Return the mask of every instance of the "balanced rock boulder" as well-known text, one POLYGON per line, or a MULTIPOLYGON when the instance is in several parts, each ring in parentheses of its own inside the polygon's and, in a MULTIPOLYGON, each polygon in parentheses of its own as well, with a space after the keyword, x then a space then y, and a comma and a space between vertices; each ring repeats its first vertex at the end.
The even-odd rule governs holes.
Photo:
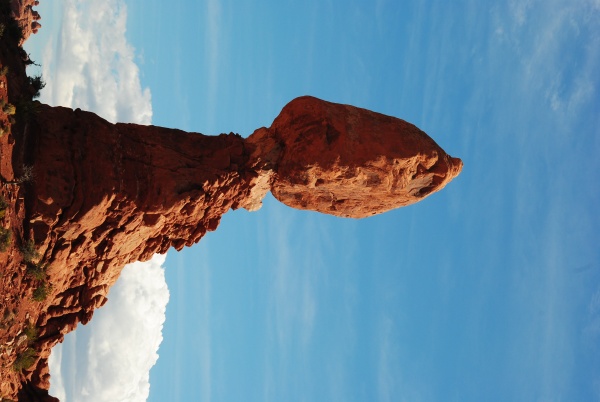
POLYGON ((285 106, 268 131, 279 151, 269 153, 278 159, 272 163, 276 172, 271 188, 274 196, 280 201, 293 208, 306 209, 343 217, 362 218, 414 203, 441 189, 460 173, 462 166, 462 161, 447 154, 427 135, 415 126, 403 120, 352 106, 332 103, 306 96, 294 100, 285 106))

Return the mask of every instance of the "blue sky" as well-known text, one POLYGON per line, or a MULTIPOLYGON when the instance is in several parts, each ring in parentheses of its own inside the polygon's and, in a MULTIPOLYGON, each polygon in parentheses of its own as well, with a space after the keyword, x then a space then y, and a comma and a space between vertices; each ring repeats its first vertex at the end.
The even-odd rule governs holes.
MULTIPOLYGON (((28 45, 49 82, 41 100, 56 104, 83 105, 112 120, 144 122, 212 134, 234 131, 246 136, 259 127, 269 125, 288 100, 306 94, 363 107, 409 120, 431 135, 447 152, 464 160, 464 172, 447 187, 418 204, 364 220, 346 220, 288 208, 269 196, 260 212, 235 211, 225 215, 220 227, 192 248, 167 254, 164 273, 170 295, 156 364, 149 373, 149 400, 267 401, 600 401, 600 187, 600 78, 600 2, 591 0, 501 1, 184 1, 119 0, 43 2, 40 9, 45 27, 28 45)), ((85 332, 76 330, 77 346, 63 346, 60 378, 67 394, 114 387, 115 381, 68 376, 66 371, 85 363, 85 332)), ((102 321, 101 313, 123 319, 109 301, 88 326, 102 321)))

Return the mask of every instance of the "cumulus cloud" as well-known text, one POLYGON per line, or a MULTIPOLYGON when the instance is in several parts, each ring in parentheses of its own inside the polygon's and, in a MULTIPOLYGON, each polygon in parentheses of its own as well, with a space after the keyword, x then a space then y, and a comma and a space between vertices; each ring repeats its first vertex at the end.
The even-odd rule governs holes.
POLYGON ((64 0, 61 31, 45 46, 43 58, 43 75, 49 79, 40 100, 48 104, 80 108, 93 111, 109 121, 132 122, 144 124, 150 124, 152 116, 151 95, 148 88, 143 89, 139 79, 139 69, 135 62, 134 50, 126 38, 127 9, 122 0, 64 0))
POLYGON ((165 255, 155 255, 152 260, 144 263, 136 262, 125 267, 120 278, 110 291, 109 300, 105 307, 96 311, 93 320, 89 325, 78 328, 74 333, 67 335, 64 347, 59 346, 53 350, 50 361, 50 367, 52 378, 52 393, 64 401, 115 402, 130 402, 145 401, 149 394, 149 371, 158 359, 157 351, 162 339, 162 331, 169 294, 165 281, 163 266, 165 255))
MULTIPOLYGON (((149 371, 158 359, 157 351, 162 340, 162 331, 169 294, 162 266, 165 256, 155 256, 150 262, 126 265, 115 286, 110 290, 108 303, 94 314, 94 318, 89 324, 66 336, 63 344, 54 348, 50 357, 51 393, 64 401, 145 401, 149 393, 149 371)), ((48 82, 40 97, 45 103, 93 111, 109 121, 150 124, 152 116, 150 89, 142 88, 139 69, 135 62, 135 51, 126 39, 127 8, 122 0, 62 0, 62 21, 56 24, 44 49, 42 57, 43 75, 48 82)))

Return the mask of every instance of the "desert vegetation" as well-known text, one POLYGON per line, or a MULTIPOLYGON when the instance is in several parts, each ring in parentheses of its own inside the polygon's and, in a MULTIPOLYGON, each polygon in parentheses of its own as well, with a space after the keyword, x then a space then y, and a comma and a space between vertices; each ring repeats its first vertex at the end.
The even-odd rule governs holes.
POLYGON ((52 289, 52 285, 47 282, 48 281, 44 279, 34 290, 32 299, 37 302, 41 302, 45 300, 46 300, 52 289))
MULTIPOLYGON (((11 244, 12 237, 12 233, 9 228, 5 228, 0 226, 0 252, 4 252, 7 251, 11 244)), ((8 204, 5 198, 0 194, 0 219, 3 219, 5 216, 8 208, 8 204)))
POLYGON ((0 108, 2 112, 9 116, 15 115, 16 111, 16 107, 13 105, 7 102, 6 99, 0 99, 0 108))
POLYGON ((4 252, 7 251, 11 244, 12 237, 12 233, 10 229, 6 228, 0 227, 0 252, 4 252))
POLYGON ((32 263, 39 258, 39 254, 36 249, 34 240, 28 240, 20 247, 20 251, 22 256, 22 261, 26 263, 32 263))
POLYGON ((36 351, 31 347, 29 347, 17 355, 17 357, 13 365, 13 369, 16 373, 26 369, 30 368, 35 362, 36 358, 36 351))
POLYGON ((8 203, 4 197, 5 196, 0 195, 0 219, 4 218, 6 211, 8 207, 8 203))
POLYGON ((42 281, 46 280, 47 276, 46 271, 46 265, 42 263, 38 263, 36 264, 30 263, 27 267, 27 275, 33 279, 38 281, 42 281))
POLYGON ((16 359, 13 365, 13 370, 17 372, 30 368, 35 362, 37 358, 37 354, 34 348, 32 347, 38 339, 39 331, 37 327, 30 322, 28 322, 22 332, 25 337, 27 344, 27 348, 22 352, 18 354, 16 359))
POLYGON ((40 256, 36 249, 36 246, 33 240, 29 240, 22 245, 20 249, 23 263, 25 263, 27 267, 26 272, 26 276, 32 279, 35 284, 35 288, 33 292, 32 299, 37 302, 44 301, 52 290, 52 285, 48 281, 48 277, 46 271, 47 264, 39 260, 40 256))
MULTIPOLYGON (((32 88, 34 91, 32 96, 34 99, 39 97, 40 95, 40 90, 44 88, 46 84, 43 80, 41 75, 39 75, 32 77, 28 77, 29 83, 32 88)), ((30 62, 34 64, 36 63, 30 62)), ((29 57, 28 60, 30 61, 29 57)))

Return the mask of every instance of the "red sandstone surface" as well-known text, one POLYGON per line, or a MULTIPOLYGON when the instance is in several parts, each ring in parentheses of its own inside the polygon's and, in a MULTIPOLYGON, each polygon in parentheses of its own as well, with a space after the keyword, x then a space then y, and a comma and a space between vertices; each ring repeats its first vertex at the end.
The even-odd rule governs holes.
POLYGON ((12 17, 16 20, 23 30, 23 38, 21 42, 22 44, 32 34, 36 34, 41 27, 40 22, 41 18, 40 14, 36 11, 33 8, 39 4, 39 0, 11 0, 12 17))
MULTIPOLYGON (((216 229, 224 212, 235 208, 258 209, 266 192, 271 190, 277 199, 294 208, 308 209, 339 216, 361 218, 413 203, 441 189, 460 172, 463 162, 446 154, 430 137, 408 122, 362 109, 303 96, 287 104, 270 128, 260 128, 246 140, 234 133, 209 136, 160 127, 110 123, 92 113, 20 100, 31 112, 14 120, 0 113, 0 120, 12 125, 11 130, 0 138, 0 192, 7 204, 0 224, 12 233, 10 248, 0 254, 0 379, 0 397, 25 401, 54 401, 47 393, 50 379, 46 362, 52 347, 80 323, 88 323, 94 311, 107 301, 106 296, 125 264, 196 243, 208 232, 216 229), (28 350, 33 350, 33 363, 16 371, 13 364, 28 350), (28 261, 21 249, 30 242, 37 254, 28 261), (34 300, 36 290, 48 283, 45 298, 34 300), (44 279, 33 276, 36 268, 43 267, 44 279), (32 327, 38 331, 35 337, 28 336, 32 327), (30 165, 33 179, 27 180, 30 165)), ((15 102, 29 92, 24 71, 23 55, 2 44, 2 61, 15 69, 0 96, 15 102)), ((21 16, 28 12, 21 6, 21 16)))
POLYGON ((450 157, 428 136, 415 126, 403 120, 356 107, 326 102, 310 97, 301 97, 289 103, 275 120, 268 132, 280 143, 281 154, 276 165, 276 179, 272 187, 273 194, 280 201, 293 208, 306 209, 343 217, 363 218, 414 203, 441 189, 457 175, 463 167, 459 159, 450 157))

